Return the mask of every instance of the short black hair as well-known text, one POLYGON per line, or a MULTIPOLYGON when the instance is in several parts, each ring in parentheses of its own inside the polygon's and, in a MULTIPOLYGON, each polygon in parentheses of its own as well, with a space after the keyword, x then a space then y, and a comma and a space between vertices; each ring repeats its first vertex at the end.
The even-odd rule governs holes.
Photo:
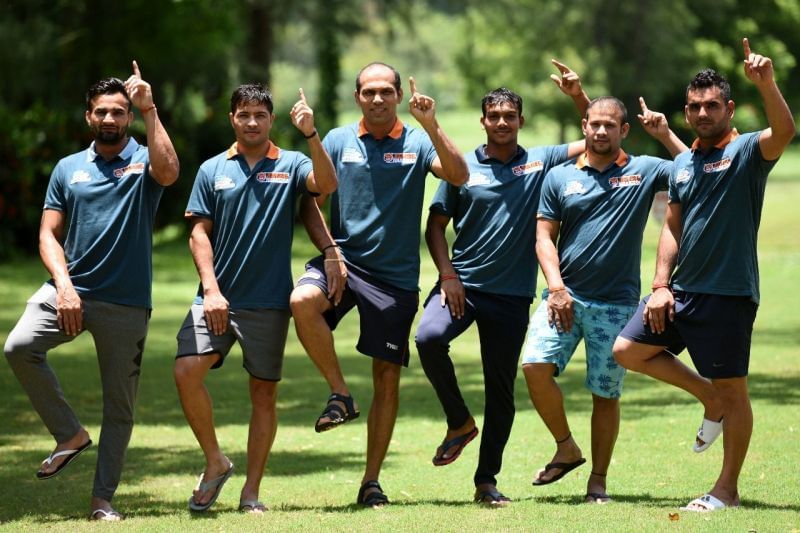
POLYGON ((521 96, 514 92, 504 87, 500 87, 491 91, 484 96, 481 103, 483 117, 486 116, 487 107, 497 105, 508 102, 515 106, 519 115, 522 116, 523 102, 521 96))
POLYGON ((686 88, 686 95, 688 101, 688 93, 691 91, 715 87, 719 88, 721 98, 726 104, 731 98, 731 88, 729 83, 726 78, 710 68, 706 68, 697 73, 686 88))
POLYGON ((621 124, 626 124, 628 121, 628 114, 627 109, 623 102, 617 98, 612 96, 603 96, 591 100, 586 110, 585 118, 588 119, 589 111, 594 107, 599 105, 600 106, 610 105, 616 107, 621 112, 621 124))
POLYGON ((132 106, 131 101, 128 95, 123 82, 119 79, 115 77, 110 77, 100 80, 89 87, 86 93, 86 102, 87 110, 91 111, 93 107, 93 100, 100 95, 110 95, 120 93, 124 95, 128 105, 128 110, 130 113, 132 106))
POLYGON ((371 67, 376 66, 381 66, 385 67, 389 69, 393 72, 394 76, 394 80, 393 85, 398 92, 401 90, 401 80, 399 72, 392 66, 382 62, 375 61, 368 64, 361 69, 358 73, 355 82, 356 92, 360 92, 362 84, 360 79, 363 72, 371 67))
POLYGON ((237 109, 243 105, 250 104, 265 105, 271 114, 273 111, 273 105, 272 96, 270 92, 266 87, 259 83, 253 83, 251 84, 245 84, 241 85, 234 90, 231 97, 230 105, 231 113, 235 114, 237 109))

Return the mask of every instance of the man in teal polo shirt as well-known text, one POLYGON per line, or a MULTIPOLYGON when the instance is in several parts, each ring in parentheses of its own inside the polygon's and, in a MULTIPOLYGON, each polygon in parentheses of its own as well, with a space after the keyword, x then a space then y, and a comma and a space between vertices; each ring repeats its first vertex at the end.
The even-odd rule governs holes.
MULTIPOLYGON (((620 145, 629 130, 625 105, 614 97, 603 97, 592 101, 582 122, 587 151, 576 160, 551 169, 543 183, 537 217, 536 253, 548 287, 543 293, 543 301, 531 318, 527 343, 523 357, 523 369, 532 402, 556 442, 557 450, 552 460, 533 479, 534 486, 549 485, 586 461, 569 428, 560 388, 554 378, 564 371, 582 338, 585 342, 587 366, 586 386, 591 391, 593 403, 591 429, 592 470, 588 479, 585 502, 602 503, 611 500, 606 491, 606 477, 619 427, 619 406, 624 370, 615 363, 611 350, 614 339, 635 310, 640 294, 640 262, 642 237, 654 195, 666 187, 672 163, 658 158, 625 154, 620 145)), ((668 127, 664 116, 648 111, 642 99, 642 113, 639 117, 646 130, 666 146, 673 156, 686 148, 668 127)))
MULTIPOLYGON (((422 365, 441 403, 447 419, 447 432, 433 459, 433 465, 444 466, 456 460, 466 445, 478 435, 478 428, 461 393, 449 351, 449 343, 476 321, 478 327, 485 388, 485 408, 479 460, 473 479, 476 489, 474 501, 489 506, 503 506, 512 501, 496 489, 496 476, 501 469, 503 451, 514 420, 514 383, 536 283, 536 257, 532 252, 535 244, 535 214, 543 177, 552 167, 585 152, 584 140, 564 145, 524 149, 517 144, 518 133, 524 122, 521 97, 508 89, 500 88, 486 94, 482 101, 481 125, 487 135, 486 143, 466 155, 471 178, 462 187, 441 183, 430 207, 426 232, 428 248, 439 272, 439 280, 428 296, 416 335, 416 343, 422 365), (452 260, 449 255, 445 231, 452 218, 455 233, 452 260)), ((577 74, 554 60, 562 75, 554 79, 562 91, 573 98, 582 117, 589 102, 581 87, 577 74)))
POLYGON ((311 159, 298 152, 281 150, 270 141, 269 136, 274 120, 272 96, 260 83, 239 86, 232 94, 229 118, 237 140, 228 150, 204 162, 199 169, 185 213, 192 223, 190 247, 200 278, 197 296, 177 336, 178 344, 174 374, 184 413, 205 455, 206 467, 189 502, 192 511, 206 511, 214 504, 224 484, 233 473, 233 464, 220 449, 213 423, 211 399, 204 382, 209 370, 221 367, 232 345, 238 341, 242 349, 244 367, 248 373, 252 408, 248 446, 246 478, 240 497, 239 511, 263 513, 266 507, 259 499, 260 483, 277 428, 275 407, 289 322, 289 297, 292 287, 290 264, 295 211, 298 197, 305 193, 330 195, 337 187, 336 173, 314 127, 313 113, 300 89, 300 99, 291 110, 292 121, 308 141, 311 159))
POLYGON ((361 70, 356 79, 355 99, 364 117, 357 123, 332 130, 325 138, 324 144, 336 167, 340 187, 331 199, 331 238, 314 202, 307 202, 304 218, 314 241, 325 256, 311 261, 291 296, 291 306, 298 335, 307 352, 326 380, 331 391, 327 407, 317 421, 316 431, 325 431, 360 415, 342 374, 334 348, 332 329, 352 307, 358 306, 361 325, 357 349, 372 358, 374 396, 368 419, 367 462, 357 502, 370 507, 389 502, 378 481, 381 466, 386 455, 397 415, 400 369, 408 364, 408 334, 418 306, 419 250, 420 222, 426 175, 430 172, 456 185, 464 184, 467 177, 466 163, 457 148, 442 131, 436 119, 434 100, 418 93, 411 78, 409 109, 425 131, 405 125, 397 116, 396 108, 403 98, 399 73, 384 63, 371 63, 361 70), (340 286, 339 275, 346 269, 346 286, 340 286))
POLYGON ((685 510, 710 511, 739 505, 738 481, 752 434, 753 418, 747 383, 751 337, 759 299, 757 237, 768 174, 796 133, 793 116, 774 80, 772 59, 751 52, 747 38, 743 40, 745 74, 761 93, 769 128, 740 136, 731 124, 735 109, 728 82, 710 68, 699 72, 686 89, 685 119, 698 136, 690 150, 676 158, 670 182, 668 211, 660 240, 652 293, 642 304, 615 342, 614 353, 619 364, 686 390, 702 402, 705 414, 692 449, 701 453, 724 431, 723 468, 712 490, 689 503, 685 510), (697 372, 693 371, 674 356, 687 347, 697 372))
POLYGON ((63 394, 58 381, 47 361, 47 352, 89 330, 97 350, 103 397, 103 414, 90 516, 94 520, 117 521, 123 517, 110 506, 120 480, 126 450, 131 434, 143 351, 151 309, 152 253, 152 232, 156 210, 164 188, 175 182, 180 168, 171 141, 159 119, 150 85, 142 79, 135 60, 132 75, 124 82, 109 77, 94 84, 87 92, 85 118, 95 138, 89 148, 60 160, 53 171, 46 196, 40 231, 40 256, 52 278, 29 299, 26 310, 7 339, 4 350, 11 367, 56 442, 56 447, 36 474, 38 479, 50 479, 58 474, 93 443, 63 394), (133 120, 132 105, 140 110, 146 127, 147 149, 127 135, 133 120))

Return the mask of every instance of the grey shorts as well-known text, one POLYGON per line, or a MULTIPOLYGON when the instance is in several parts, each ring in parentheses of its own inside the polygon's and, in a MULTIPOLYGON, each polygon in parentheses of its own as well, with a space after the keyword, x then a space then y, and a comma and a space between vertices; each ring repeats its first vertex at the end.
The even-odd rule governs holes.
POLYGON ((243 366, 250 375, 261 380, 277 381, 281 379, 282 366, 290 316, 290 310, 260 309, 256 310, 244 309, 229 309, 229 322, 226 332, 218 336, 213 334, 207 327, 202 304, 193 304, 177 335, 178 346, 176 358, 193 355, 205 355, 220 354, 221 358, 212 368, 220 368, 234 343, 238 341, 243 353, 243 366))

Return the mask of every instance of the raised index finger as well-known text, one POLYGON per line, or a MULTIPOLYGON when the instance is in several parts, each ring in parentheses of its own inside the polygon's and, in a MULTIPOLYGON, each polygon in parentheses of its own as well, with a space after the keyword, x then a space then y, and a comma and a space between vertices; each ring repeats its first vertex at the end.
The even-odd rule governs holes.
POLYGON ((744 53, 746 61, 747 60, 751 54, 751 51, 748 38, 744 37, 742 41, 743 45, 744 53))
POLYGON ((561 63, 555 59, 551 59, 552 64, 563 74, 568 73, 570 70, 565 64, 561 63))
POLYGON ((305 104, 307 104, 303 89, 301 88, 299 88, 299 90, 300 100, 305 104))
POLYGON ((640 106, 643 113, 647 113, 649 110, 645 102, 644 98, 640 96, 639 99, 640 106))
POLYGON ((135 59, 132 62, 133 71, 133 75, 136 77, 141 79, 141 76, 139 68, 137 63, 135 59))
POLYGON ((417 93, 417 91, 414 78, 413 77, 409 77, 409 84, 412 95, 416 93, 417 93))

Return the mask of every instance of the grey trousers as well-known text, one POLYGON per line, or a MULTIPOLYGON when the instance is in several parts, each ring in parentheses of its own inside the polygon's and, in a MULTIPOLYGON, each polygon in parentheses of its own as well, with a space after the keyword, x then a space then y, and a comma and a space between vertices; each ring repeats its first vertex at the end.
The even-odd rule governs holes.
MULTIPOLYGON (((150 310, 143 307, 135 307, 83 299, 83 329, 91 334, 96 348, 103 394, 103 414, 93 491, 93 496, 111 501, 120 481, 126 451, 132 431, 142 355, 147 332, 150 310)), ((75 412, 65 399, 57 378, 46 360, 48 350, 74 339, 59 329, 56 316, 56 289, 46 283, 29 299, 24 313, 8 337, 4 349, 7 360, 43 422, 58 443, 65 442, 74 436, 82 427, 75 412)))

